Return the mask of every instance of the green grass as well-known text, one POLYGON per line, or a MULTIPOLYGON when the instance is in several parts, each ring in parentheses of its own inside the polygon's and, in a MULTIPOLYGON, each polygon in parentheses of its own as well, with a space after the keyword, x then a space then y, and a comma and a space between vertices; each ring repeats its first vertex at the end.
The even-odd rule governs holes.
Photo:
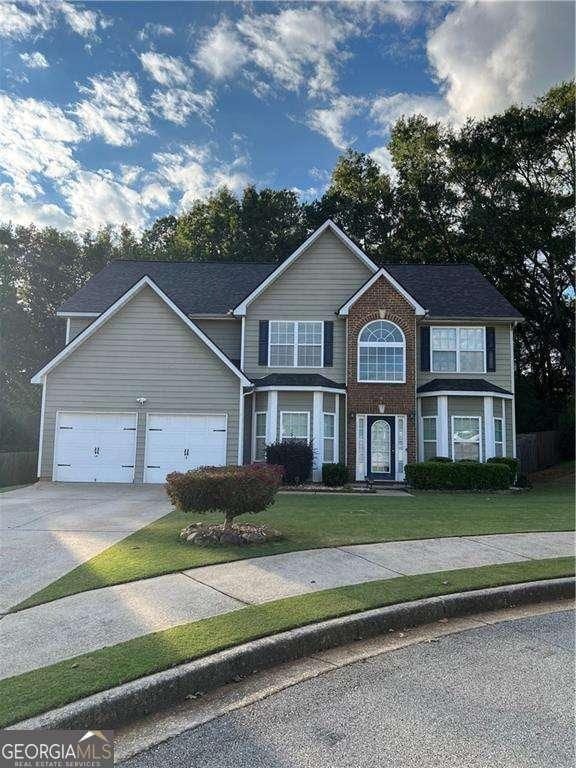
POLYGON ((292 551, 374 542, 466 535, 538 531, 572 530, 574 526, 572 485, 561 478, 535 487, 532 491, 517 493, 448 493, 420 492, 412 497, 346 496, 327 496, 295 493, 280 495, 272 508, 255 519, 281 530, 286 538, 278 542, 242 548, 234 547, 197 548, 185 543, 177 536, 183 526, 195 519, 220 520, 219 515, 193 516, 174 511, 118 542, 17 605, 15 611, 76 593, 200 566, 292 551))
POLYGON ((252 640, 332 618, 417 599, 507 584, 561 577, 574 574, 574 558, 553 559, 479 567, 377 581, 333 589, 249 607, 233 612, 147 635, 0 681, 0 728, 27 718, 121 684, 252 640))

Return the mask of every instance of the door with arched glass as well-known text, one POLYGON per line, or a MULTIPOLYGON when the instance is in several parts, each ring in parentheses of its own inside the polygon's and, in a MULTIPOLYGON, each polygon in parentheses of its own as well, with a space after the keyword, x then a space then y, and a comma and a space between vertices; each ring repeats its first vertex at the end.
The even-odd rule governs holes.
POLYGON ((390 480, 395 479, 395 417, 381 416, 368 416, 367 451, 367 464, 368 476, 373 479, 390 480))

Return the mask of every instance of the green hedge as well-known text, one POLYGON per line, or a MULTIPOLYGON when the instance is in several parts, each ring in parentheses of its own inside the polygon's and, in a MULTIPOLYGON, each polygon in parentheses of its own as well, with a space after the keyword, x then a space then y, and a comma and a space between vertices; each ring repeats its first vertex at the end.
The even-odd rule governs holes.
POLYGON ((504 465, 509 467, 513 474, 515 478, 518 472, 519 464, 517 458, 507 457, 493 457, 488 459, 487 458, 487 463, 492 463, 504 465))
POLYGON ((349 470, 345 463, 325 463, 322 467, 322 481, 324 485, 332 487, 345 486, 349 481, 349 470))
POLYGON ((408 483, 415 488, 424 489, 451 490, 495 490, 508 488, 513 484, 514 475, 510 467, 502 463, 487 463, 459 462, 447 463, 428 461, 405 465, 405 475, 408 483))

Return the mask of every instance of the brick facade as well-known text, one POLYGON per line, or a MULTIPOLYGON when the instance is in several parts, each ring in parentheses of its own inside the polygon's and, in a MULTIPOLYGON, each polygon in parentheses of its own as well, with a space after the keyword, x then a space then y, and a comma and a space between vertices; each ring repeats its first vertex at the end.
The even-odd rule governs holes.
POLYGON ((348 395, 347 404, 348 416, 347 441, 347 459, 349 467, 355 478, 356 464, 356 414, 379 414, 379 404, 385 404, 385 414, 407 414, 407 462, 416 461, 416 400, 415 391, 416 373, 415 366, 416 320, 415 310, 395 288, 382 276, 350 307, 348 316, 347 385, 348 395), (405 334, 406 344, 406 383, 361 383, 357 381, 357 366, 358 334, 370 320, 386 319, 397 324, 405 334))

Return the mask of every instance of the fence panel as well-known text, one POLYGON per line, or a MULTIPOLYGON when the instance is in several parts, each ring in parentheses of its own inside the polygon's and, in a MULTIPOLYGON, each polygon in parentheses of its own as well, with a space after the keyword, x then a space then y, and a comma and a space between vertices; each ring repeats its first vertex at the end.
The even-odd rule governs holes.
POLYGON ((37 471, 38 451, 16 451, 14 452, 0 452, 0 487, 22 484, 35 481, 37 476, 37 471))
POLYGON ((520 434, 517 435, 517 457, 519 461, 519 470, 521 474, 526 475, 551 466, 559 462, 561 457, 560 446, 560 431, 549 430, 540 432, 520 434))

